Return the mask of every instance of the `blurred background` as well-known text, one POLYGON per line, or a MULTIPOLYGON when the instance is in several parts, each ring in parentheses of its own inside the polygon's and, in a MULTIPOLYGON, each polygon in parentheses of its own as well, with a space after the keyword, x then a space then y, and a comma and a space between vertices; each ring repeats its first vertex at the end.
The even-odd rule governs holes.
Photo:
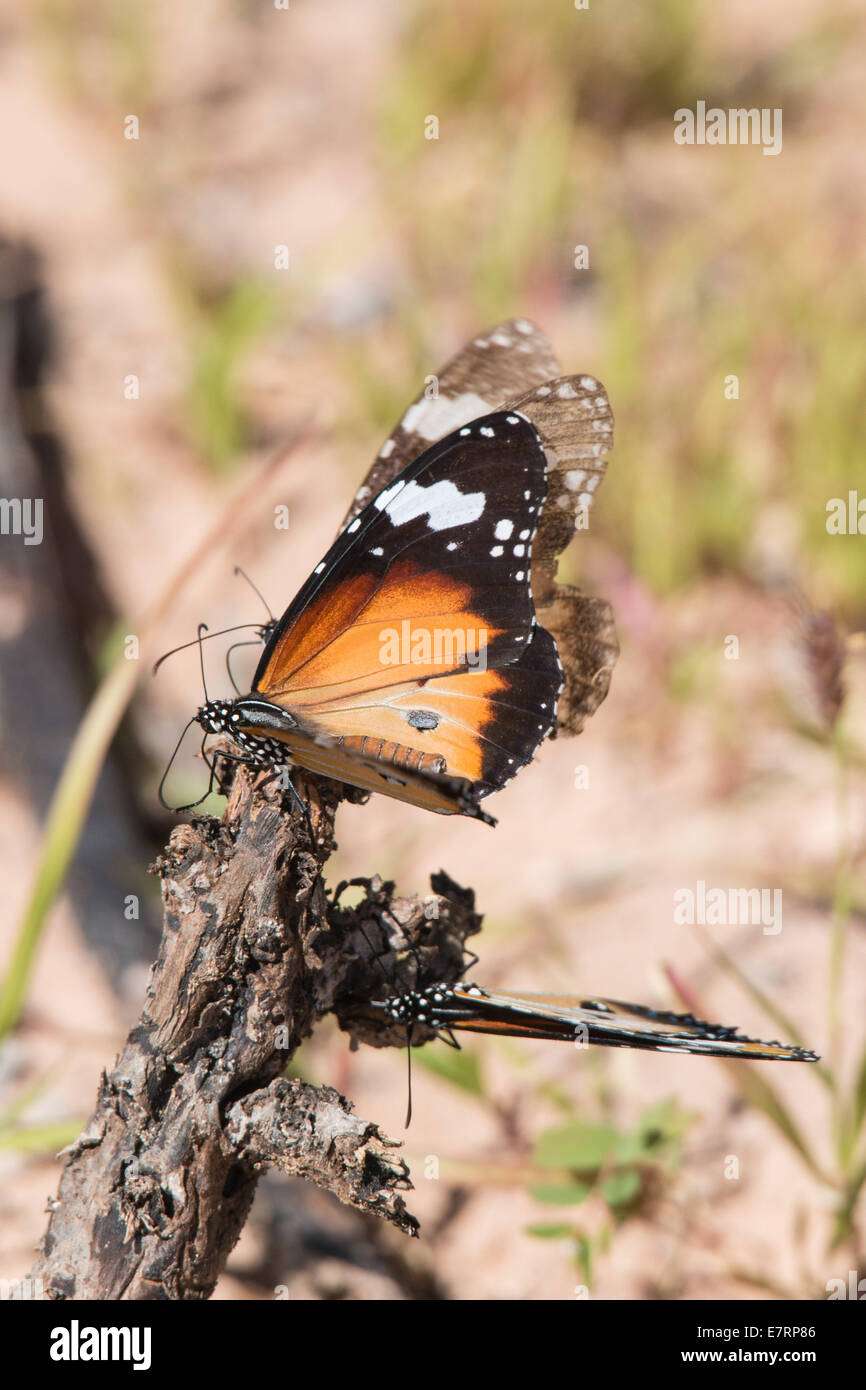
MULTIPOLYGON (((0 275, 3 495, 46 499, 44 543, 2 535, 0 832, 4 848, 0 1021, 0 1278, 25 1275, 59 1174, 58 1150, 76 1136, 141 1000, 160 925, 158 883, 145 871, 174 824, 155 798, 160 773, 201 692, 195 652, 174 657, 151 679, 152 660, 196 631, 267 617, 233 567, 241 564, 279 614, 326 548, 381 441, 425 380, 470 337, 504 317, 526 315, 543 326, 565 370, 600 376, 616 413, 616 446, 590 522, 562 561, 561 576, 613 601, 622 647, 609 696, 578 741, 558 739, 495 801, 498 829, 426 815, 382 798, 340 811, 330 880, 377 872, 421 894, 439 867, 474 889, 485 920, 475 978, 491 986, 599 994, 702 1013, 758 1036, 798 1038, 824 1055, 821 1069, 472 1039, 458 1055, 438 1044, 417 1055, 415 1118, 405 1141, 423 1233, 415 1243, 303 1186, 269 1178, 215 1296, 266 1299, 283 1283, 294 1298, 826 1298, 827 1282, 864 1269, 862 1186, 866 1177, 865 536, 828 531, 828 502, 866 499, 866 177, 863 7, 815 0, 662 0, 652 7, 458 0, 406 4, 245 0, 129 5, 120 0, 0 2, 0 275), (674 144, 674 111, 697 104, 783 109, 783 151, 674 144), (674 894, 706 885, 783 891, 783 927, 677 925, 674 894), (45 831, 51 797, 94 690, 108 673, 108 694, 84 727, 88 744, 45 831), (92 775, 122 713, 79 844, 76 828, 92 775)), ((406 1057, 349 1045, 327 1022, 292 1064, 305 1077, 339 1086, 366 1118, 402 1135, 406 1057)), ((217 642, 207 654, 210 694, 230 693, 217 642)))

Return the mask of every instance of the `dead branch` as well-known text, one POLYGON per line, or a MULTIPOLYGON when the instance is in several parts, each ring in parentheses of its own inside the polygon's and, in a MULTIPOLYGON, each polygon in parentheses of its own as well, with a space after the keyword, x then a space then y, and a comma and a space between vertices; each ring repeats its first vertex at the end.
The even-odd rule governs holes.
POLYGON ((334 847, 334 817, 342 789, 311 779, 297 782, 310 808, 316 843, 310 848, 303 819, 291 814, 274 785, 254 787, 245 768, 237 772, 222 824, 203 817, 177 827, 155 869, 162 877, 165 920, 162 942, 142 1014, 112 1070, 103 1077, 94 1114, 70 1151, 34 1273, 52 1299, 187 1299, 208 1297, 243 1226, 261 1173, 272 1167, 318 1184, 356 1208, 379 1215, 411 1235, 418 1230, 401 1194, 412 1186, 394 1141, 352 1113, 350 1104, 330 1088, 318 1088, 282 1078, 287 1062, 324 1012, 335 1010, 343 1025, 368 1042, 403 1045, 405 1039, 364 1019, 364 1002, 381 995, 388 970, 397 984, 412 985, 419 961, 428 980, 457 978, 466 936, 480 927, 471 895, 438 874, 434 893, 422 900, 393 898, 393 885, 369 879, 361 903, 350 909, 328 900, 320 870, 334 847), (409 940, 416 951, 408 965, 395 954, 409 940))

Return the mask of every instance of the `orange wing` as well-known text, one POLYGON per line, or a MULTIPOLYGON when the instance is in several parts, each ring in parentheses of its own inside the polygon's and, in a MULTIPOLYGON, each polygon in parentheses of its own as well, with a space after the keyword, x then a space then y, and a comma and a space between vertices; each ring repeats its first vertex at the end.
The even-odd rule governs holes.
POLYGON ((316 772, 340 763, 339 779, 367 787, 377 762, 421 780, 433 771, 471 783, 479 797, 502 786, 527 762, 553 727, 562 674, 552 637, 535 623, 530 585, 531 542, 546 487, 545 459, 533 427, 519 414, 499 412, 464 427, 423 454, 349 524, 287 612, 263 654, 253 685, 253 693, 293 715, 304 737, 279 734, 298 763, 316 772), (349 775, 359 759, 365 760, 364 777, 349 775))

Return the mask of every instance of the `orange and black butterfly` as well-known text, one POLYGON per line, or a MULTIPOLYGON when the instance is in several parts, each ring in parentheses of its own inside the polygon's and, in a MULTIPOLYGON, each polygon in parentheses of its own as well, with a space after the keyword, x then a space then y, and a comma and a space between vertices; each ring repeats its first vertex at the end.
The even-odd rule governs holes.
POLYGON ((353 515, 268 637, 249 693, 233 700, 207 700, 195 717, 206 734, 226 736, 244 762, 277 770, 289 765, 441 813, 460 813, 494 823, 479 802, 511 780, 554 729, 563 673, 555 639, 537 619, 533 591, 532 551, 544 505, 555 501, 557 525, 591 500, 611 440, 612 418, 603 387, 591 376, 537 380, 549 367, 537 329, 519 319, 474 342, 440 377, 438 396, 415 402, 381 451, 370 477, 382 485, 368 501, 359 493, 353 515), (533 418, 556 422, 549 440, 543 440, 533 418), (487 410, 485 406, 517 393, 518 406, 487 410))

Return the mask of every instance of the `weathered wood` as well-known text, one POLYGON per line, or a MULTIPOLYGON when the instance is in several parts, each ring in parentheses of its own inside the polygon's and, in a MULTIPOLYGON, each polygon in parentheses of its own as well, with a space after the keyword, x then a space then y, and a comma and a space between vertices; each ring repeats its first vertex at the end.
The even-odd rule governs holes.
POLYGON ((177 827, 156 869, 162 877, 166 927, 142 1014, 112 1070, 103 1077, 93 1116, 70 1152, 34 1273, 52 1299, 191 1299, 208 1297, 245 1222, 259 1175, 270 1166, 324 1186, 346 1203, 385 1218, 410 1235, 418 1230, 401 1194, 411 1183, 394 1141, 357 1116, 337 1092, 282 1078, 286 1063, 323 1013, 333 1008, 344 1026, 369 1043, 402 1045, 403 1037, 364 1018, 364 1002, 385 989, 389 970, 398 983, 413 984, 417 959, 432 978, 455 978, 461 968, 464 938, 480 926, 471 894, 438 875, 434 893, 422 900, 392 898, 392 885, 366 880, 363 900, 351 909, 329 903, 320 870, 334 847, 333 824, 341 789, 311 779, 298 782, 311 814, 316 843, 310 847, 303 817, 289 811, 274 783, 254 786, 246 769, 238 770, 222 823, 203 817, 177 827), (398 965, 395 951, 409 940, 416 953, 398 965))

